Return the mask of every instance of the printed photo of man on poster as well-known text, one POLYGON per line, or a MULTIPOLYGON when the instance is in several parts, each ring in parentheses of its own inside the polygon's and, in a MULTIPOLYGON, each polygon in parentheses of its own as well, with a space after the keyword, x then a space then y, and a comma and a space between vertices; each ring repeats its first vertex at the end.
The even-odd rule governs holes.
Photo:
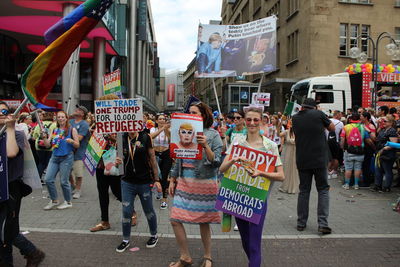
POLYGON ((172 158, 197 159, 202 159, 202 152, 201 145, 197 143, 196 137, 195 136, 203 132, 203 126, 201 117, 196 115, 174 113, 171 118, 171 135, 170 154, 172 158))

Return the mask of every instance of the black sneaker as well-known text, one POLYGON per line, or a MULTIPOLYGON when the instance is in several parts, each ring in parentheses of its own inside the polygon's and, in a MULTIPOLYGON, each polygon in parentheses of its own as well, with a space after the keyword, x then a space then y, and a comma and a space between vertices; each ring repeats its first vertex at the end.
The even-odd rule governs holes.
POLYGON ((375 187, 374 185, 371 189, 370 187, 370 191, 375 192, 380 192, 381 194, 382 190, 382 187, 380 186, 375 185, 375 187))
POLYGON ((327 235, 332 233, 332 229, 328 227, 318 227, 318 232, 323 235, 327 235))
POLYGON ((157 245, 159 237, 158 239, 158 236, 153 236, 147 241, 146 246, 148 248, 153 248, 157 245))
POLYGON ((391 192, 391 191, 390 187, 383 187, 382 191, 385 192, 391 192))
POLYGON ((116 248, 116 251, 121 253, 125 251, 130 245, 130 242, 128 242, 122 241, 120 245, 116 248))

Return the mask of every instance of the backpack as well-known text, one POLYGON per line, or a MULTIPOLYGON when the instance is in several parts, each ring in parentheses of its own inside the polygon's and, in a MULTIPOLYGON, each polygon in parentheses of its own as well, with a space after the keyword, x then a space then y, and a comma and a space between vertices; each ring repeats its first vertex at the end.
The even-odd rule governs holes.
POLYGON ((345 141, 347 151, 352 154, 363 155, 364 153, 364 147, 363 138, 365 129, 364 129, 362 125, 360 128, 360 124, 359 124, 354 127, 351 130, 349 134, 346 138, 346 143, 345 141))

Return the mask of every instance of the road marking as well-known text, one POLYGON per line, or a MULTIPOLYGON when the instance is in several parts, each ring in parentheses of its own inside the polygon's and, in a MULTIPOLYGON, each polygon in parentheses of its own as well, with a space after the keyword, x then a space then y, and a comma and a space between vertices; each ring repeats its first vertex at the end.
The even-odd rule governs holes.
MULTIPOLYGON (((305 234, 303 235, 263 235, 262 238, 263 240, 270 239, 280 240, 289 239, 314 239, 319 238, 338 239, 342 239, 375 238, 400 238, 400 234, 334 234, 322 236, 318 234, 305 234)), ((22 227, 21 231, 37 232, 52 233, 60 233, 81 234, 104 235, 109 235, 122 236, 122 231, 101 231, 93 233, 88 230, 57 229, 45 228, 28 228, 22 227)), ((212 235, 212 239, 240 239, 239 233, 235 234, 217 235, 212 235)), ((132 232, 130 236, 150 236, 150 234, 146 233, 132 232)), ((169 238, 175 238, 175 234, 165 234, 161 233, 158 237, 169 238)), ((199 235, 188 235, 188 238, 199 239, 202 237, 199 235)))

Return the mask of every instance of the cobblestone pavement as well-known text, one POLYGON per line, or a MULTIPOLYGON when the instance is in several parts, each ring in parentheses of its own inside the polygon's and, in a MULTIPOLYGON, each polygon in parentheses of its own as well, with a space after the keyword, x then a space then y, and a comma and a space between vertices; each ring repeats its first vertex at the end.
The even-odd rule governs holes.
MULTIPOLYGON (((145 248, 146 237, 135 237, 132 246, 137 246, 141 249, 135 252, 127 251, 120 253, 115 252, 115 248, 121 240, 116 236, 61 233, 43 233, 35 232, 27 235, 35 244, 46 252, 47 256, 41 266, 77 266, 90 267, 111 266, 166 267, 172 261, 176 260, 178 252, 173 238, 161 238, 156 248, 151 249, 145 248)), ((310 239, 263 239, 263 266, 363 266, 399 266, 400 258, 400 239, 365 238, 361 239, 318 238, 310 239)), ((214 266, 227 266, 236 267, 247 266, 246 256, 242 250, 239 239, 214 239, 213 244, 213 253, 214 266)), ((202 256, 201 239, 190 239, 189 245, 195 264, 194 266, 199 266, 202 256)), ((15 266, 24 266, 25 261, 19 253, 15 253, 15 266)))
MULTIPOLYGON (((278 192, 279 183, 274 184, 269 200, 269 208, 263 234, 263 266, 394 266, 400 262, 400 213, 392 211, 392 205, 400 195, 400 189, 395 189, 390 193, 373 193, 366 189, 354 190, 343 190, 339 179, 330 180, 331 188, 329 222, 334 234, 321 238, 317 233, 317 220, 316 216, 317 194, 314 186, 310 201, 310 217, 305 232, 299 232, 295 229, 296 219, 297 196, 278 192)), ((87 176, 84 181, 81 199, 73 200, 73 208, 61 211, 57 210, 46 211, 42 210, 49 200, 44 197, 47 193, 37 190, 23 200, 21 215, 21 226, 23 231, 29 231, 28 237, 48 254, 43 266, 166 266, 178 256, 178 250, 169 221, 169 210, 159 210, 160 201, 153 199, 157 216, 160 241, 155 249, 145 249, 145 244, 149 231, 146 220, 141 208, 140 202, 136 199, 135 208, 138 213, 138 225, 132 228, 132 238, 134 245, 139 247, 141 251, 120 253, 115 252, 115 247, 121 242, 121 204, 110 194, 110 221, 112 229, 91 234, 88 229, 100 221, 100 213, 95 178, 87 176)), ((246 266, 246 257, 242 250, 238 232, 221 233, 220 225, 212 225, 214 266, 246 266)), ((189 245, 196 263, 201 261, 202 250, 199 238, 199 229, 197 225, 185 225, 189 239, 189 245)), ((15 250, 16 266, 23 266, 24 260, 15 250)))

